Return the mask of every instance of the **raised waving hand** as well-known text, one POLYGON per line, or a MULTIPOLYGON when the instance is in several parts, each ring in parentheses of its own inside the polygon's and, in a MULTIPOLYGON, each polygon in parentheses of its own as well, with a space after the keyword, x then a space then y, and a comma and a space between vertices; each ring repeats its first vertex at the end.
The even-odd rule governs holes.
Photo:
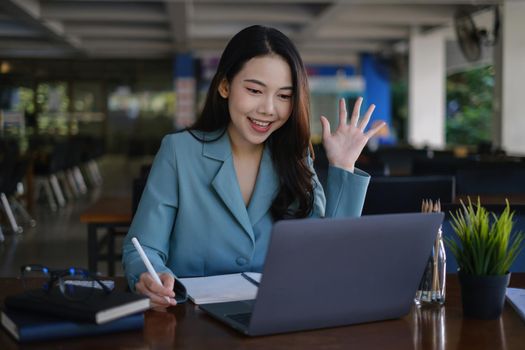
POLYGON ((387 123, 383 122, 366 132, 364 131, 375 108, 374 103, 370 106, 362 118, 360 118, 360 111, 363 98, 359 97, 354 106, 349 124, 347 121, 348 117, 345 100, 340 98, 339 105, 339 124, 334 133, 331 133, 330 123, 324 115, 320 117, 323 130, 323 143, 329 163, 330 165, 342 168, 353 173, 355 167, 355 163, 369 139, 379 131, 387 123))

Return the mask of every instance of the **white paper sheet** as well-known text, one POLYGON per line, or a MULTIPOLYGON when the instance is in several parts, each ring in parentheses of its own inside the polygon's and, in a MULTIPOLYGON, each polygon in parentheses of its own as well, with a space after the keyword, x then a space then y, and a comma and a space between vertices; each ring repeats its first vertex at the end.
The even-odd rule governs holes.
MULTIPOLYGON (((258 288, 239 273, 237 274, 230 274, 204 277, 186 278, 181 278, 180 282, 186 287, 189 298, 197 305, 202 304, 243 300, 248 300, 255 299, 258 288)), ((261 274, 257 273, 246 273, 256 281, 260 281, 261 274)))
POLYGON ((525 320, 525 289, 513 288, 507 288, 506 293, 506 297, 509 302, 520 316, 525 320))

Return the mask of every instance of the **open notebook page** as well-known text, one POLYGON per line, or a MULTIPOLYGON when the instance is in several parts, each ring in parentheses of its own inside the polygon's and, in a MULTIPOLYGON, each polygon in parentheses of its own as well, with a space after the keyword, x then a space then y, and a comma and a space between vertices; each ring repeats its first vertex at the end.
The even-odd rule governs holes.
MULTIPOLYGON (((202 304, 255 299, 258 288, 239 273, 235 274, 230 274, 204 277, 184 278, 178 279, 186 288, 189 298, 197 305, 202 304)), ((261 273, 247 273, 253 280, 260 281, 261 273)))
POLYGON ((506 293, 506 295, 507 299, 514 308, 519 315, 525 320, 525 289, 513 288, 507 288, 506 293))

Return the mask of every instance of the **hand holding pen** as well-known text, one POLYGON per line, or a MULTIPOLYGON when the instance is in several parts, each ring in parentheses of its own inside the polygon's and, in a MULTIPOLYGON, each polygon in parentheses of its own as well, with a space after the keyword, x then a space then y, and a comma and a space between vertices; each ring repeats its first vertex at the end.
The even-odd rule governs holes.
POLYGON ((169 306, 176 305, 175 294, 173 290, 175 280, 171 274, 165 273, 157 274, 154 269, 137 239, 133 236, 132 242, 142 259, 148 271, 141 274, 139 280, 135 285, 136 291, 149 297, 153 307, 160 307, 164 308, 169 306))

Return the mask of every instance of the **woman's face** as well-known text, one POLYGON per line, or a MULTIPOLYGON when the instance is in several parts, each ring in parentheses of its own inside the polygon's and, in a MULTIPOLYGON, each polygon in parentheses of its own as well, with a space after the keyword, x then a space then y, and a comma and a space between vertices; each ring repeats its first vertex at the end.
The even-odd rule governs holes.
POLYGON ((219 92, 223 98, 227 98, 231 120, 227 130, 235 146, 241 146, 260 145, 276 130, 282 126, 288 119, 291 113, 293 88, 291 70, 287 62, 278 55, 268 55, 253 58, 247 61, 229 84, 225 79, 219 88, 219 92))

